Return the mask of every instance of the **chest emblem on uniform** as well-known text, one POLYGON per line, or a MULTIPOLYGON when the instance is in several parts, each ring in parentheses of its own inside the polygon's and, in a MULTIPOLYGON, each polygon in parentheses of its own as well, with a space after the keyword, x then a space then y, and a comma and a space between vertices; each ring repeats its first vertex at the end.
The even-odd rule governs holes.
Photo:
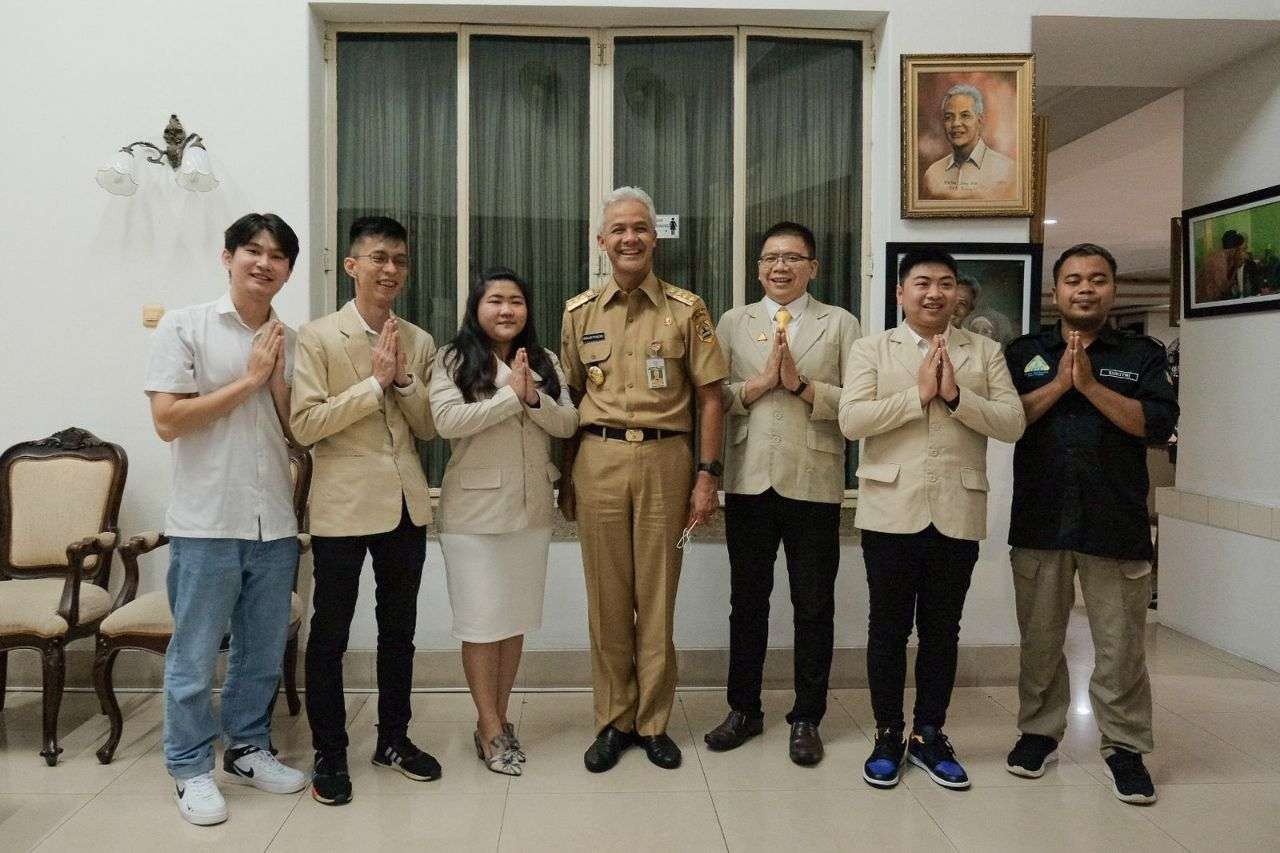
POLYGON ((1028 362, 1024 368, 1024 375, 1031 377, 1040 377, 1048 374, 1051 369, 1049 365, 1041 355, 1036 355, 1033 359, 1028 362))
POLYGON ((1135 372, 1124 371, 1108 368, 1104 368, 1099 371, 1100 376, 1105 377, 1125 380, 1135 382, 1139 381, 1139 374, 1135 372))
POLYGON ((768 342, 768 335, 763 332, 759 332, 754 339, 758 342, 768 342))
POLYGON ((605 340, 605 334, 602 330, 595 332, 587 333, 582 336, 582 342, 584 344, 603 341, 605 340))
POLYGON ((587 375, 591 382, 597 386, 603 386, 605 378, 603 370, 599 366, 593 365, 587 369, 587 375))

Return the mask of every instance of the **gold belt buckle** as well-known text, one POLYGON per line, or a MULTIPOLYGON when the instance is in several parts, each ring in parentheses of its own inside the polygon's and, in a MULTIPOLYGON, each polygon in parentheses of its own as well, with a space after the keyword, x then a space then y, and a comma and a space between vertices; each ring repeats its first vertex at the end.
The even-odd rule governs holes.
POLYGON ((642 442, 644 439, 644 434, 642 429, 625 429, 625 440, 629 442, 642 442))

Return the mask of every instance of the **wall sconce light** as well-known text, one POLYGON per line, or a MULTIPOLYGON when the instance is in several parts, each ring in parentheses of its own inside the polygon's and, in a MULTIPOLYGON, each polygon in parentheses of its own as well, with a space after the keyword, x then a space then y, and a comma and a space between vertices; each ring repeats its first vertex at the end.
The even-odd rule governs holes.
POLYGON ((138 187, 135 171, 136 161, 133 149, 138 146, 155 153, 145 158, 148 163, 167 164, 175 171, 175 182, 185 190, 200 192, 207 192, 217 187, 219 182, 212 171, 208 154, 202 138, 197 134, 187 134, 176 114, 172 114, 163 134, 165 148, 146 141, 136 141, 120 149, 111 162, 97 171, 96 181, 104 190, 116 195, 129 196, 134 194, 138 187))

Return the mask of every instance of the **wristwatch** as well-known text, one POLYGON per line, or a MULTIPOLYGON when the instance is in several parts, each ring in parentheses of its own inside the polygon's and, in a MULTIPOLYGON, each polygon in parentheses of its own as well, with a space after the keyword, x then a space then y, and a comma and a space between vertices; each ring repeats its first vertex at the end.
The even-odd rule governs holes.
POLYGON ((810 384, 808 379, 804 374, 798 375, 799 385, 791 392, 797 396, 801 396, 810 384))
POLYGON ((723 473, 723 466, 720 460, 715 460, 711 462, 699 462, 697 468, 697 472, 707 472, 717 478, 721 478, 723 473))

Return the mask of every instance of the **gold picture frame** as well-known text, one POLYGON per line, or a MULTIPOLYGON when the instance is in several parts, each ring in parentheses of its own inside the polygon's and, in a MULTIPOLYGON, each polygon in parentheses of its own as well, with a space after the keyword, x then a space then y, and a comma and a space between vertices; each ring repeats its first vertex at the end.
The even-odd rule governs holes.
POLYGON ((1034 58, 1032 54, 918 54, 901 56, 902 159, 901 214, 902 218, 982 217, 1031 217, 1035 209, 1035 145, 1033 140, 1034 58), (957 152, 965 158, 957 167, 957 152))

